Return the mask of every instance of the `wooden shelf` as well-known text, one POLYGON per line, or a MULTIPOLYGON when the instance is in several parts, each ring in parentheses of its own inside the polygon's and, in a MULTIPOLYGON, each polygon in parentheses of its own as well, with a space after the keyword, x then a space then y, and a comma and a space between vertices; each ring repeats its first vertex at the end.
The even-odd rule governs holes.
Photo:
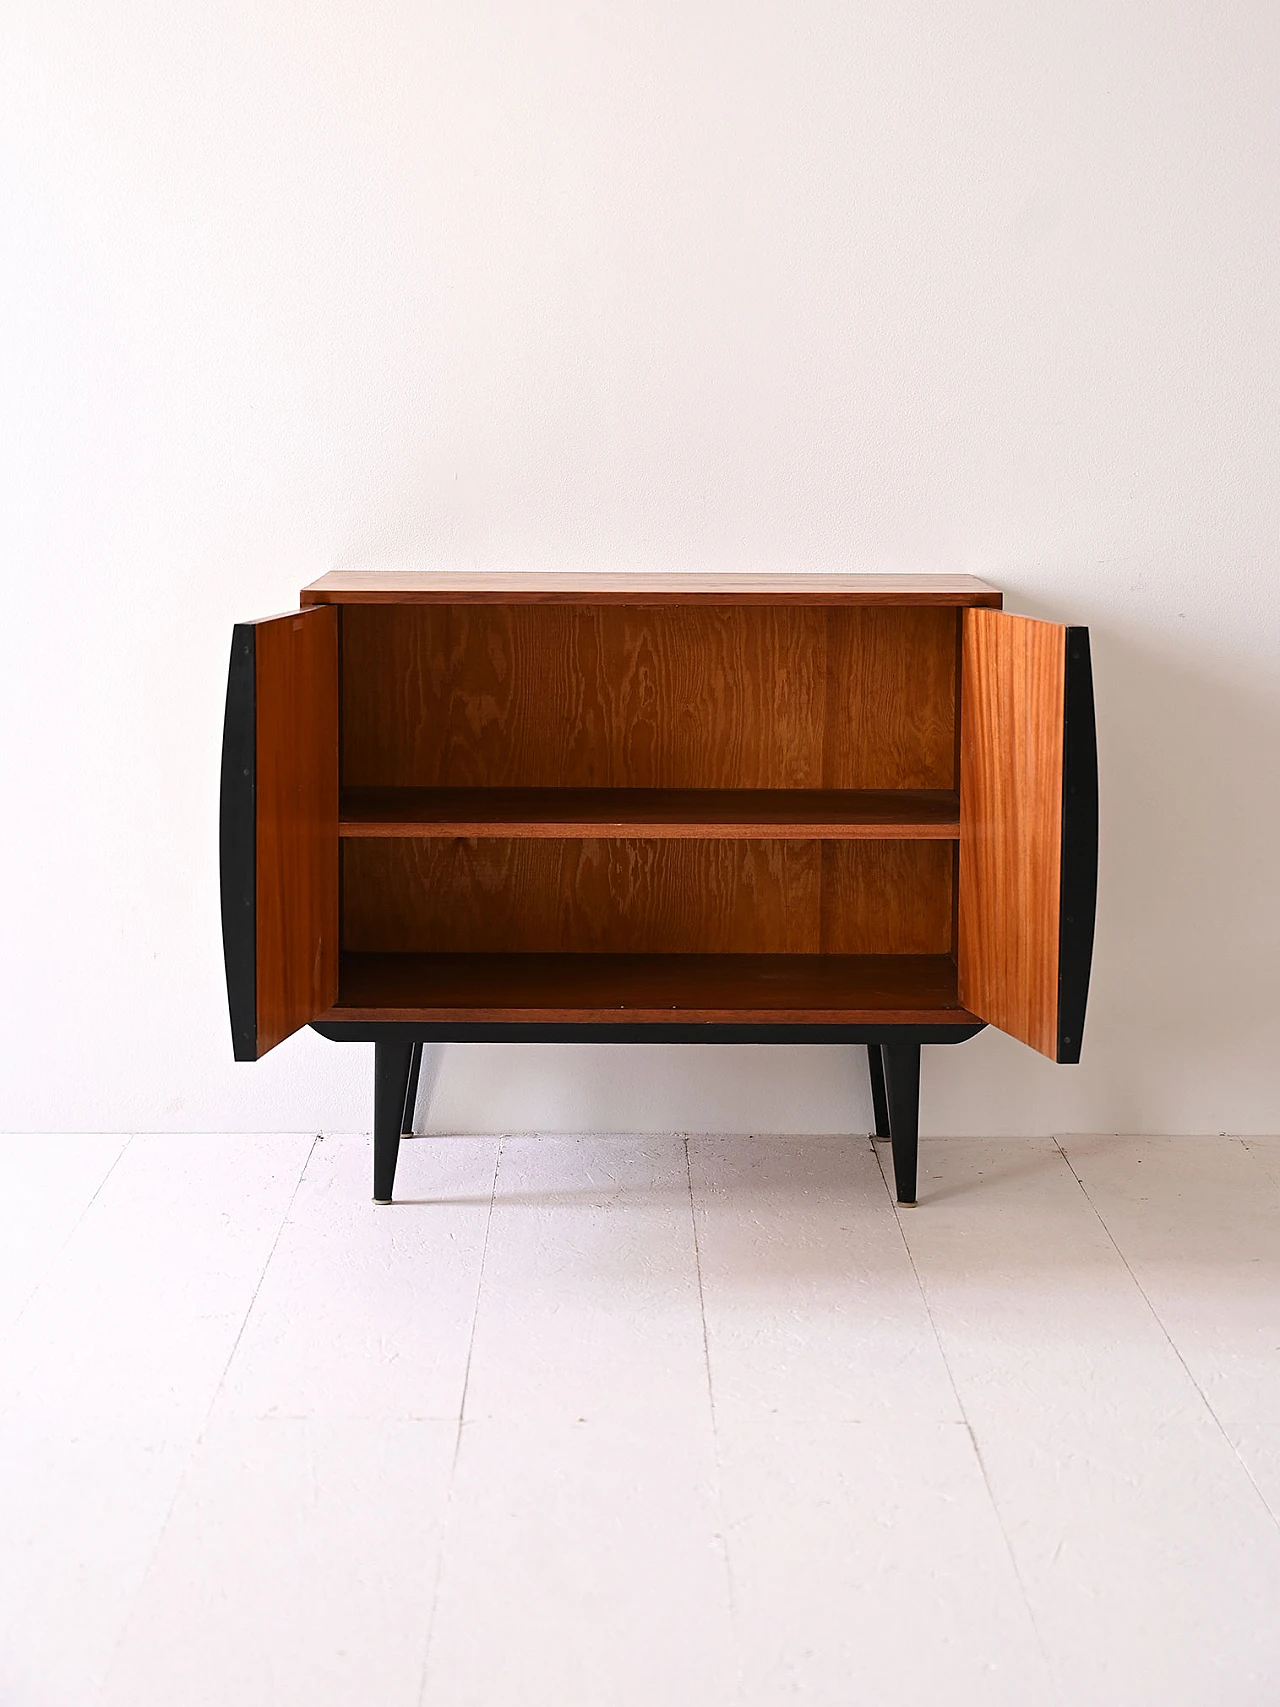
POLYGON ((301 604, 557 604, 657 606, 664 605, 870 605, 1001 606, 1001 592, 973 576, 918 573, 631 572, 517 571, 331 571, 301 590, 301 604))
POLYGON ((945 790, 863 790, 359 788, 342 792, 339 831, 341 837, 448 838, 621 838, 957 840, 959 833, 958 794, 945 790))
POLYGON ((671 1022, 966 1025, 979 1023, 958 1003, 955 962, 943 955, 800 955, 348 954, 341 956, 338 1002, 319 1018, 327 1021, 436 1023, 671 1022))

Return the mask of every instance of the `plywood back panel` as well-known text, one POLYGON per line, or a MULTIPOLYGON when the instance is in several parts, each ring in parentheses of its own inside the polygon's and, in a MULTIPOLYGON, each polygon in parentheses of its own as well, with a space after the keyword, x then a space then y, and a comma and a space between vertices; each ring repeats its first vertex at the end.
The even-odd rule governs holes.
POLYGON ((731 952, 738 944, 755 952, 815 952, 817 943, 819 869, 810 844, 793 842, 558 840, 458 840, 350 842, 344 857, 344 946, 349 949, 454 952, 731 952))
POLYGON ((936 842, 874 842, 822 842, 820 952, 838 954, 945 954, 953 951, 953 854, 951 844, 936 842))
POLYGON ((367 952, 684 953, 947 953, 951 945, 951 850, 941 843, 826 843, 799 841, 601 839, 557 840, 372 839, 347 842, 344 857, 344 948, 367 952))
POLYGON ((826 699, 823 731, 822 786, 833 788, 955 788, 956 613, 932 608, 847 608, 826 612, 826 699))
POLYGON ((954 788, 955 611, 947 608, 886 608, 369 605, 343 607, 343 779, 346 786, 493 787, 954 788))
POLYGON ((1064 735, 1067 630, 1061 626, 989 610, 970 610, 963 617, 958 950, 959 994, 965 1008, 1051 1058, 1057 1058, 1064 735))

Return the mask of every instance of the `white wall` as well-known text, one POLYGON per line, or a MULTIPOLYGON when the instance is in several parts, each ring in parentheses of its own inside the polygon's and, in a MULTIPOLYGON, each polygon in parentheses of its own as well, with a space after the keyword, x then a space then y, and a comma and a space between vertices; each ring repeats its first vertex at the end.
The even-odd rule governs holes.
MULTIPOLYGON (((993 1033, 926 1062, 924 1122, 930 1131, 1248 1131, 1280 1129, 1278 348, 1280 12, 1271 0, 434 0, 3 0, 0 60, 0 555, 4 590, 0 1128, 367 1127, 370 1053, 301 1035, 256 1068, 232 1065, 220 961, 215 800, 230 624, 291 606, 301 583, 335 565, 969 570, 998 582, 1011 609, 1092 625, 1101 745, 1103 833, 1099 933, 1084 1065, 1057 1069, 993 1033)), ((437 1063, 431 1123, 445 1127, 866 1129, 864 1070, 856 1051, 451 1050, 437 1063)))

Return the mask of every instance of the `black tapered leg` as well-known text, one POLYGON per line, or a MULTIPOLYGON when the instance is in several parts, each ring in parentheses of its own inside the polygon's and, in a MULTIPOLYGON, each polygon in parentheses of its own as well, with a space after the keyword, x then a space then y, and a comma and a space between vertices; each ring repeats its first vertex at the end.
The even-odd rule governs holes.
POLYGON ((867 1049, 869 1072, 873 1104, 874 1128, 876 1137, 888 1137, 890 1132, 884 1069, 881 1044, 867 1044, 867 1049))
POLYGON ((382 1204, 391 1203, 400 1141, 404 1125, 408 1086, 412 1069, 413 1045, 407 1042, 378 1040, 375 1045, 374 1145, 374 1202, 382 1204))
POLYGON ((893 1043, 882 1046, 897 1202, 909 1205, 916 1203, 920 1065, 921 1047, 918 1043, 893 1043))
POLYGON ((401 1136, 413 1137, 423 1046, 421 1041, 411 1045, 410 1067, 401 1128, 401 1136))

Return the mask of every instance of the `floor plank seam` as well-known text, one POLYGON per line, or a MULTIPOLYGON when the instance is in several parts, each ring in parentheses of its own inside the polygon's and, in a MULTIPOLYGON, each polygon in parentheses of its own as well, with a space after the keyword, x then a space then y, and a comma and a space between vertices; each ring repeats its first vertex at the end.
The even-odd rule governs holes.
POLYGON ((995 1497, 976 1431, 968 1413, 912 1251, 904 1230, 902 1214, 896 1203, 896 1191, 891 1186, 880 1150, 873 1136, 868 1135, 868 1141, 876 1160, 930 1328, 961 1418, 969 1437, 987 1498, 1005 1547, 1007 1556, 1025 1608, 1055 1701, 1063 1702, 1057 1675, 1008 1531, 998 1502, 995 1497))
POLYGON ((708 1399, 713 1429, 715 1424, 715 1399, 709 1347, 709 1337, 707 1324, 696 1207, 693 1186, 688 1134, 683 1134, 682 1138, 691 1221, 692 1239, 707 1387, 708 1399))
POLYGON ((496 1198, 496 1190, 505 1143, 509 1134, 504 1134, 499 1140, 496 1149, 485 1229, 477 1275, 476 1287, 458 1408, 458 1429, 454 1458, 455 1465, 460 1448, 477 1326, 496 1198))
POLYGON ((728 1524, 723 1493, 722 1459, 715 1403, 714 1383, 711 1365, 696 1204, 693 1184, 688 1134, 682 1134, 698 1298, 716 1479, 715 1497, 719 1523, 719 1548, 726 1589, 731 1630, 734 1634, 734 1657, 737 1689, 740 1695, 744 1687, 743 1646, 738 1639, 739 1624, 733 1572, 728 1541, 728 1524))
POLYGON ((293 1209, 294 1204, 318 1144, 324 1141, 318 1132, 314 1137, 305 1157, 247 1306, 209 1404, 197 1444, 202 1440, 210 1417, 221 1395, 229 1371, 255 1306, 268 1270, 275 1255, 293 1209))
POLYGON ((496 1197, 496 1191, 507 1134, 502 1134, 497 1144, 491 1181, 489 1203, 474 1296, 471 1321, 459 1399, 454 1449, 451 1463, 435 1571, 427 1614, 418 1695, 419 1707, 423 1707, 427 1698, 432 1644, 453 1516, 456 1481, 465 1418, 466 1404, 496 1197))
POLYGON ((1143 1286, 1059 1139, 1055 1136, 1053 1141, 1081 1192, 1170 1349, 1186 1376, 1232 1456, 1244 1474, 1274 1526, 1280 1531, 1280 1515, 1272 1506, 1231 1437, 1213 1404, 1186 1361, 1150 1297, 1143 1286))
POLYGON ((30 1305, 39 1293, 47 1278, 54 1270, 60 1258, 101 1194, 137 1134, 126 1134, 115 1157, 56 1250, 51 1253, 40 1277, 34 1283, 5 1329, 6 1334, 12 1331, 22 1319, 30 1305))
POLYGON ((1239 1136, 1237 1141, 1241 1143, 1246 1152, 1256 1160, 1273 1184, 1280 1188, 1280 1170, 1274 1167, 1270 1158, 1266 1152, 1267 1147, 1266 1140, 1253 1136, 1239 1136))

